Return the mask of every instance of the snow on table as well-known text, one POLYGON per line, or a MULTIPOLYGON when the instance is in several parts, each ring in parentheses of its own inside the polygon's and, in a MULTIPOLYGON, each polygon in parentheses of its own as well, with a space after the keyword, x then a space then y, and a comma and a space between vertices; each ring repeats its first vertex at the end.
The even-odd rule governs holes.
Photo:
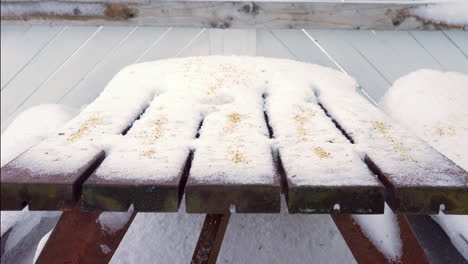
MULTIPOLYGON (((285 182, 290 211, 303 213, 328 212, 339 206, 343 212, 362 213, 380 213, 383 209, 383 189, 374 172, 404 204, 393 204, 402 210, 416 212, 434 210, 426 202, 411 194, 417 191, 429 196, 437 193, 441 203, 446 203, 448 211, 466 212, 460 201, 466 196, 466 173, 430 147, 393 122, 357 94, 355 81, 348 76, 330 68, 287 60, 246 57, 229 57, 213 56, 163 60, 128 66, 113 79, 98 98, 54 136, 34 147, 2 169, 2 205, 5 192, 10 191, 9 199, 20 198, 30 202, 29 196, 18 196, 21 190, 11 187, 18 181, 37 182, 52 175, 54 183, 78 186, 90 174, 105 152, 105 159, 83 186, 85 206, 107 210, 126 211, 132 203, 137 211, 174 211, 178 208, 188 176, 186 191, 187 211, 192 212, 278 212, 280 207, 280 180, 285 182), (12 184, 5 187, 3 183, 8 181, 12 184), (139 120, 133 121, 143 112, 139 120)), ((44 199, 44 192, 33 199, 44 199)), ((72 192, 75 198, 80 194, 77 190, 72 192)))
POLYGON ((154 93, 151 83, 138 83, 138 80, 132 80, 133 71, 132 67, 128 67, 117 75, 95 101, 87 107, 76 117, 70 121, 54 135, 37 144, 3 167, 1 175, 2 187, 2 209, 20 209, 28 202, 30 210, 55 210, 73 206, 79 197, 76 189, 84 180, 83 176, 89 172, 104 155, 103 151, 112 141, 114 136, 124 131, 140 114, 152 98, 154 93), (137 87, 138 92, 132 92, 132 87, 137 87), (121 109, 125 106, 125 110, 121 109))
POLYGON ((458 166, 406 129, 385 115, 373 105, 355 93, 334 89, 319 89, 319 101, 355 143, 358 148, 366 155, 366 161, 371 169, 375 172, 390 191, 390 206, 399 212, 405 212, 420 213, 424 212, 437 213, 441 204, 446 204, 446 212, 453 213, 462 213, 467 211, 466 202, 468 198, 468 173, 458 166))
MULTIPOLYGON (((468 138, 468 110, 466 106, 468 102, 468 75, 455 72, 442 72, 433 70, 423 69, 404 76, 397 80, 381 100, 380 106, 388 115, 397 120, 464 169, 468 169, 468 142, 465 138, 468 138), (422 118, 420 113, 427 113, 422 118), (417 97, 418 104, 413 103, 417 97)), ((433 219, 443 228, 461 254, 468 260, 468 246, 466 242, 468 238, 468 215, 446 215, 443 211, 436 215, 432 215, 433 219)))
POLYGON ((319 105, 313 90, 322 87, 326 89, 330 86, 337 86, 344 91, 349 90, 354 91, 355 85, 352 80, 335 71, 312 65, 312 69, 304 68, 299 71, 294 66, 282 70, 283 74, 290 77, 286 80, 279 75, 271 80, 267 102, 267 111, 274 134, 276 143, 288 183, 288 208, 291 213, 325 213, 333 211, 337 205, 343 213, 382 213, 384 202, 383 187, 361 159, 360 155, 327 114, 319 105))

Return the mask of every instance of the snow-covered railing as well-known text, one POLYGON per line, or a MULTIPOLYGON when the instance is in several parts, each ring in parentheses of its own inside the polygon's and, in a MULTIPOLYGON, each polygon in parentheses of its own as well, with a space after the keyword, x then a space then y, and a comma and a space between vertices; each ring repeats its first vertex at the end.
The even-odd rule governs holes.
POLYGON ((85 0, 46 1, 28 0, 1 0, 1 17, 3 22, 7 21, 13 23, 20 21, 35 24, 123 25, 166 26, 223 28, 241 28, 246 27, 269 28, 309 28, 332 29, 389 29, 408 30, 458 28, 466 28, 468 24, 466 14, 468 7, 463 1, 455 0, 436 1, 432 0, 398 1, 277 1, 197 1, 147 0, 99 0, 95 1, 85 0))

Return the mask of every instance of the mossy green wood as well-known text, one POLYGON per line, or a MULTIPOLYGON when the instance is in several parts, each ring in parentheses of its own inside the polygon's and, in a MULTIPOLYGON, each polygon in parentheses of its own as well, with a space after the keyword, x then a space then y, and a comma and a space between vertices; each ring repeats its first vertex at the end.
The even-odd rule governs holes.
POLYGON ((94 174, 83 186, 83 205, 85 210, 94 211, 127 211, 132 204, 134 210, 140 212, 178 212, 180 198, 179 193, 179 182, 172 182, 162 183, 157 181, 139 182, 100 181, 94 174))
POLYGON ((180 173, 166 180, 158 179, 157 174, 152 180, 151 178, 143 180, 137 178, 133 179, 126 179, 122 178, 108 179, 93 174, 83 185, 83 205, 86 210, 111 211, 127 211, 132 204, 136 212, 177 212, 179 207, 191 162, 194 154, 190 153, 181 168, 180 173))
POLYGON ((394 193, 389 196, 391 205, 397 213, 414 214, 438 214, 442 204, 443 206, 445 214, 468 214, 468 187, 438 186, 416 186, 418 187, 410 186, 406 187, 404 186, 400 186, 394 189, 394 193))
POLYGON ((18 168, 12 165, 13 161, 1 168, 1 210, 21 210, 24 206, 28 205, 29 210, 68 210, 73 208, 80 198, 81 192, 81 185, 100 163, 104 157, 104 152, 101 152, 93 157, 89 158, 85 165, 75 172, 66 174, 51 174, 37 173, 28 169, 24 169, 18 168))
POLYGON ((340 213, 349 214, 382 214, 384 211, 384 203, 385 199, 383 186, 328 186, 306 185, 294 185, 289 181, 287 195, 287 201, 289 213, 318 214, 325 214, 334 212, 335 205, 339 205, 340 213))
POLYGON ((230 212, 231 209, 234 209, 236 213, 279 213, 281 208, 280 198, 281 188, 278 182, 271 184, 221 184, 197 183, 189 178, 189 181, 185 189, 186 212, 191 213, 198 213, 221 214, 230 212))

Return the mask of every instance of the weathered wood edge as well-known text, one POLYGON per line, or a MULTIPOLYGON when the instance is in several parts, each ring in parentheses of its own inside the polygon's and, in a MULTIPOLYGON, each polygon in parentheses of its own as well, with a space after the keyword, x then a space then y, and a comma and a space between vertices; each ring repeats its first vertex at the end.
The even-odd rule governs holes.
POLYGON ((83 185, 83 192, 82 196, 84 209, 90 211, 127 211, 129 207, 132 203, 136 212, 177 212, 183 195, 183 192, 193 157, 193 152, 190 152, 183 165, 180 173, 168 181, 150 180, 143 182, 136 180, 126 179, 108 180, 97 177, 94 173, 83 185))
POLYGON ((49 1, 54 3, 54 7, 41 6, 38 2, 30 1, 10 1, 1 3, 1 15, 2 23, 53 24, 61 25, 68 24, 91 25, 122 25, 196 27, 221 28, 297 28, 320 29, 366 29, 389 30, 433 30, 453 28, 462 29, 468 29, 468 25, 455 25, 443 24, 425 20, 413 14, 411 10, 428 4, 426 3, 397 4, 380 3, 280 2, 206 1, 157 1, 141 2, 106 0, 92 2, 91 1, 49 1), (89 10, 100 10, 93 13, 87 13, 89 10))
POLYGON ((340 212, 344 214, 381 214, 384 212, 385 190, 383 186, 321 186, 295 185, 289 182, 288 187, 287 203, 289 213, 294 214, 298 213, 305 214, 323 214, 332 213, 336 204, 339 205, 340 212))
POLYGON ((399 185, 392 182, 390 177, 384 173, 382 171, 376 163, 372 161, 372 158, 366 155, 365 160, 369 167, 379 178, 386 188, 386 197, 389 205, 395 213, 414 214, 438 214, 441 206, 444 205, 444 213, 449 214, 468 214, 468 186, 426 186, 422 185, 408 186, 399 185))
POLYGON ((375 186, 333 186, 311 185, 296 185, 289 179, 287 173, 284 168, 279 152, 275 157, 276 168, 279 173, 284 194, 286 199, 289 214, 326 214, 334 212, 335 203, 340 206, 340 212, 346 214, 381 214, 384 212, 385 192, 384 186, 380 184, 375 186))
POLYGON ((74 173, 63 175, 56 175, 52 174, 38 175, 27 169, 23 170, 12 166, 13 161, 1 168, 1 210, 20 210, 28 205, 30 210, 69 210, 73 208, 80 198, 82 185, 87 178, 99 165, 105 157, 104 150, 92 157, 78 170, 74 173))
POLYGON ((185 200, 187 213, 197 213, 220 214, 229 213, 231 209, 238 213, 279 213, 281 208, 280 199, 281 188, 279 183, 273 184, 198 184, 190 181, 190 176, 189 181, 185 189, 185 200))

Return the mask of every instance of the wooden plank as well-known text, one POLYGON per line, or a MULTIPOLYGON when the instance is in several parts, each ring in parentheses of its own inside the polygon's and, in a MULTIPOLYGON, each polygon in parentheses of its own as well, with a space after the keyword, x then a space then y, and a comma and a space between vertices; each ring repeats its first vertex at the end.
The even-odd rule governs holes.
POLYGON ((49 44, 52 39, 60 33, 63 28, 62 26, 34 26, 29 29, 19 38, 14 38, 10 46, 13 50, 7 52, 3 52, 1 58, 2 74, 1 83, 2 91, 6 86, 16 75, 26 65, 45 47, 49 44))
POLYGON ((398 213, 438 213, 440 206, 444 205, 444 212, 450 214, 468 214, 468 173, 421 140, 413 135, 409 131, 388 118, 374 106, 355 93, 342 94, 322 89, 319 93, 318 100, 342 129, 361 149, 366 155, 365 161, 369 167, 379 178, 387 188, 387 201, 394 211, 398 213))
MULTIPOLYGON (((433 218, 438 216, 420 215, 406 215, 407 219, 414 231, 419 242, 425 251, 428 258, 431 263, 466 263, 466 260, 461 253, 454 245, 451 241, 451 239, 441 227, 433 218)), ((458 233, 456 234, 462 236, 462 235, 458 233)))
MULTIPOLYGON (((74 52, 98 29, 91 27, 67 27, 63 32, 37 55, 35 59, 30 62, 6 87, 2 92, 2 128, 8 125, 9 121, 13 120, 17 108, 20 104, 23 101, 38 88, 58 69, 63 65, 73 52, 74 52)), ((1 52, 13 51, 14 49, 7 48, 1 52)), ((42 99, 39 103, 46 103, 42 99)))
POLYGON ((230 216, 230 212, 225 214, 207 214, 193 255, 191 263, 194 264, 215 264, 218 256, 227 227, 230 216))
POLYGON ((93 146, 93 140, 102 140, 102 136, 117 135, 127 130, 128 126, 140 115, 153 95, 151 90, 143 90, 139 93, 129 93, 122 89, 121 84, 127 82, 131 74, 126 71, 114 77, 115 82, 111 83, 106 87, 112 92, 102 95, 86 108, 76 117, 67 123, 57 134, 50 137, 31 148, 9 163, 1 168, 1 210, 18 210, 28 204, 30 210, 60 210, 72 208, 81 194, 81 185, 103 158, 102 146, 93 146), (127 107, 122 109, 122 104, 127 107))
MULTIPOLYGON (((189 148, 188 142, 195 138, 201 121, 200 113, 191 108, 193 102, 189 99, 184 100, 177 96, 169 106, 166 99, 156 98, 141 117, 132 127, 124 137, 129 140, 135 140, 134 146, 138 146, 137 151, 133 149, 121 152, 111 152, 101 166, 83 185, 83 197, 85 207, 91 210, 123 211, 132 203, 136 211, 163 212, 177 212, 181 201, 193 155, 189 148), (147 167, 145 171, 152 170, 144 176, 137 177, 127 173, 139 170, 141 175, 141 167, 147 167), (125 162, 130 159, 137 164, 129 164, 124 168, 115 168, 112 164, 125 162), (166 168, 178 168, 176 173, 166 168), (112 174, 112 177, 106 177, 106 174, 112 174)), ((183 49, 188 56, 193 52, 207 52, 208 42, 204 38, 200 44, 190 40, 181 48, 177 45, 169 52, 177 52, 183 49), (201 44, 201 49, 191 46, 201 44)), ((177 70, 163 75, 175 74, 173 78, 180 78, 177 70)), ((154 51, 147 56, 165 56, 154 51)), ((196 34, 192 39, 198 39, 196 34)), ((167 87, 168 91, 172 84, 167 87)), ((152 75, 146 78, 151 79, 152 75)), ((172 37, 181 35, 172 35, 172 37)), ((164 86, 161 82, 159 85, 164 86)))
POLYGON ((44 263, 108 263, 111 259, 113 255, 131 224, 136 214, 130 211, 125 213, 86 212, 82 211, 80 203, 72 210, 63 213, 55 227, 35 263, 39 264, 44 263), (106 229, 106 218, 114 218, 112 220, 121 222, 121 226, 116 226, 115 229, 106 229))
POLYGON ((210 113, 205 117, 198 141, 200 145, 196 149, 185 191, 186 209, 188 213, 212 213, 216 214, 234 211, 241 213, 274 213, 280 211, 280 189, 279 178, 275 170, 268 141, 268 129, 264 121, 264 113, 260 111, 257 105, 256 95, 253 94, 242 99, 251 101, 243 105, 242 109, 233 104, 227 104, 215 112, 210 113))
MULTIPOLYGON (((278 149, 281 161, 279 166, 286 181, 286 196, 289 213, 329 213, 339 206, 341 213, 370 214, 382 213, 384 208, 384 189, 359 156, 353 145, 342 133, 323 109, 316 103, 314 98, 308 100, 301 95, 292 96, 285 88, 284 91, 269 95, 266 99, 267 106, 275 105, 278 109, 266 111, 278 149)), ((300 76, 293 76, 288 72, 288 77, 294 79, 300 76)))
POLYGON ((361 228, 353 219, 351 215, 344 215, 334 211, 331 216, 358 263, 430 263, 423 249, 419 243, 408 221, 404 215, 396 215, 400 232, 398 237, 402 240, 402 253, 399 259, 394 262, 386 258, 364 233, 361 228))
POLYGON ((9 165, 15 162, 15 160, 1 168, 1 210, 20 210, 28 204, 30 210, 64 210, 73 208, 78 200, 81 193, 81 185, 90 174, 98 165, 104 157, 104 152, 100 152, 96 155, 89 158, 83 166, 79 168, 76 172, 63 175, 61 174, 46 174, 36 173, 27 169, 22 169, 9 165))
POLYGON ((15 112, 20 112, 28 107, 42 103, 55 103, 71 89, 95 67, 131 30, 131 28, 125 27, 103 27, 85 43, 62 64, 59 68, 34 90, 16 102, 15 108, 15 112))
POLYGON ((418 29, 463 28, 463 25, 454 25, 440 24, 418 18, 412 13, 413 9, 429 5, 425 3, 383 3, 327 2, 323 3, 311 2, 289 2, 261 1, 255 2, 233 1, 153 1, 141 4, 124 4, 111 1, 95 2, 69 2, 57 1, 53 7, 42 5, 36 2, 2 2, 2 9, 1 14, 2 20, 23 21, 30 23, 68 23, 94 25, 120 25, 124 24, 131 25, 196 27, 229 28, 238 27, 277 28, 310 28, 333 29, 398 29, 403 30, 418 29))

